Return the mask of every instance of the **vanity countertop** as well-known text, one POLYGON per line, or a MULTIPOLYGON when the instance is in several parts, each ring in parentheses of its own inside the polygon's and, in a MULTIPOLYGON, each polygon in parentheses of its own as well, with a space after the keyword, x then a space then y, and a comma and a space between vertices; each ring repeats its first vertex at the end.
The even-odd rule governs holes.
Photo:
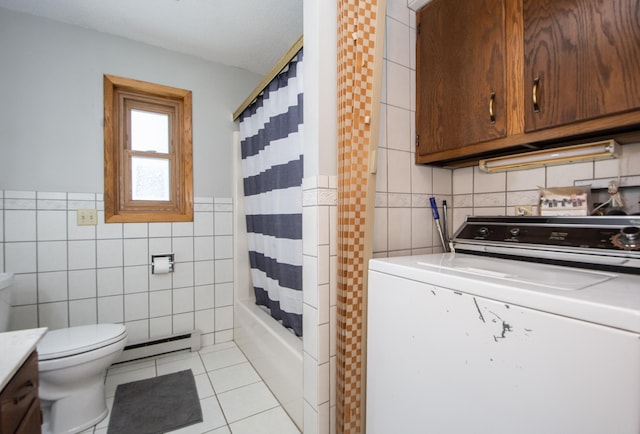
POLYGON ((0 333, 0 391, 5 387, 33 351, 35 350, 38 343, 47 331, 47 328, 32 329, 13 331, 0 333))

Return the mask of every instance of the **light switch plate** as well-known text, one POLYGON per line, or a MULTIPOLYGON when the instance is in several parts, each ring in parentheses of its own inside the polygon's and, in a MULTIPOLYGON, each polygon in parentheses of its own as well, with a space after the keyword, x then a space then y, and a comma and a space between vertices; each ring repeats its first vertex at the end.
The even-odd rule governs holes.
POLYGON ((97 209, 77 209, 77 226, 86 226, 97 225, 97 209))

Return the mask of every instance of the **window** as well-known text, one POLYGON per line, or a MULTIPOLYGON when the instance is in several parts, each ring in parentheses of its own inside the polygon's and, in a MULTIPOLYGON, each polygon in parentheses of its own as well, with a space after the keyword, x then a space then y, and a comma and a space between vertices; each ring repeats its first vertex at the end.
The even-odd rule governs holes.
POLYGON ((192 139, 191 128, 191 91, 124 78, 104 75, 104 152, 105 180, 104 197, 106 222, 150 222, 193 221, 192 139))

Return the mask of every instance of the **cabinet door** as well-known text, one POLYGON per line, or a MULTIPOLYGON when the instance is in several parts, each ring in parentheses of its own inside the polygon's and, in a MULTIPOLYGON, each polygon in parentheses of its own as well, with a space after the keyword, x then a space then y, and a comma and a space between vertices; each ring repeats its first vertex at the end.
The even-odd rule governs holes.
POLYGON ((523 0, 525 74, 525 128, 527 132, 589 119, 640 108, 640 0, 523 0))
POLYGON ((504 52, 505 48, 504 2, 493 0, 434 0, 419 11, 417 17, 418 30, 417 39, 417 84, 416 131, 419 138, 416 154, 421 155, 458 148, 462 146, 505 136, 506 125, 504 52))
POLYGON ((40 421, 40 411, 38 395, 38 362, 37 353, 34 351, 24 363, 5 387, 0 394, 0 434, 19 432, 27 434, 39 433, 40 421), (32 417, 33 421, 27 420, 27 417, 32 417))

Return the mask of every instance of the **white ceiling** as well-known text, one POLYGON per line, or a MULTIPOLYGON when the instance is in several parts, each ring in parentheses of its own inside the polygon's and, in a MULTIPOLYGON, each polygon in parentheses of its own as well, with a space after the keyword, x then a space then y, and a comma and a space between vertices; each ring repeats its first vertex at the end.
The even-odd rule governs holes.
POLYGON ((134 40, 203 58, 212 61, 249 70, 264 76, 303 33, 302 14, 303 0, 0 0, 0 7, 31 14, 134 40))

